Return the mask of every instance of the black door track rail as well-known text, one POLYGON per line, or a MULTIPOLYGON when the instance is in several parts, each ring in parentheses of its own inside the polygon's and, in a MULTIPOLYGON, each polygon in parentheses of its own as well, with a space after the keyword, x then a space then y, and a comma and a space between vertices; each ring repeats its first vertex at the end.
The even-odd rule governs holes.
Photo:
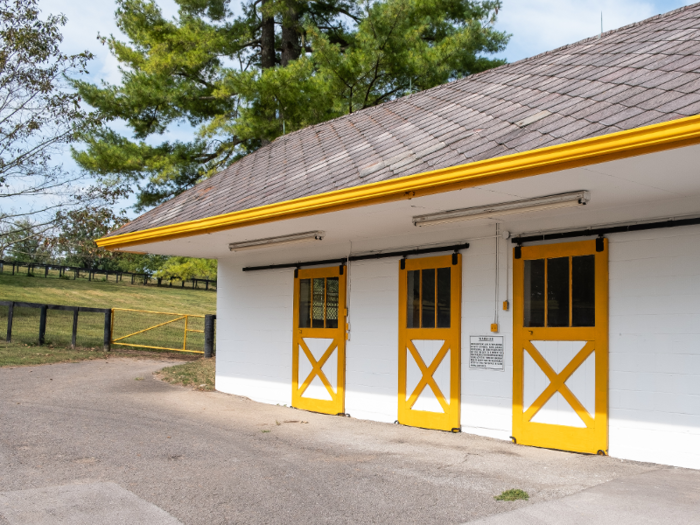
MULTIPOLYGON (((342 265, 350 261, 356 261, 396 257, 401 257, 404 259, 409 256, 423 254, 451 251, 455 254, 461 250, 469 248, 469 243, 462 243, 462 244, 424 248, 410 249, 398 251, 366 254, 362 255, 352 255, 348 257, 324 260, 311 261, 288 263, 264 266, 244 267, 242 271, 254 271, 293 268, 299 268, 303 266, 332 265, 338 264, 342 265)), ((453 264, 456 264, 455 257, 453 257, 453 264)), ((402 268, 405 263, 402 262, 402 268)))
POLYGON ((527 243, 581 237, 598 237, 596 247, 597 251, 603 251, 602 238, 606 235, 617 233, 621 233, 686 226, 700 225, 700 217, 682 219, 670 219, 662 221, 615 226, 607 226, 562 232, 544 234, 517 236, 510 239, 516 245, 515 258, 520 259, 520 248, 523 244, 527 243))

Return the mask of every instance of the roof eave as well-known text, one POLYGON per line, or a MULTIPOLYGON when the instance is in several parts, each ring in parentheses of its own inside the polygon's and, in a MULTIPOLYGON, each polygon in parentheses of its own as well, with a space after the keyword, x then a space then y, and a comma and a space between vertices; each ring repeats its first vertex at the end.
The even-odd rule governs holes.
POLYGON ((334 191, 186 222, 96 239, 97 245, 111 250, 204 234, 246 226, 395 201, 521 178, 661 151, 700 143, 700 115, 568 143, 408 176, 334 191))

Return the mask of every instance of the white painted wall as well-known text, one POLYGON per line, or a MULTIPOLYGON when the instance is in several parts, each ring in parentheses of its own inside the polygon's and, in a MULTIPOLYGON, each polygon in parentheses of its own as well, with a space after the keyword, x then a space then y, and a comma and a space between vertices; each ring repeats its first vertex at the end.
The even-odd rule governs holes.
POLYGON ((615 457, 700 469, 700 226, 613 235, 610 241, 610 432, 609 453, 615 457))
POLYGON ((398 365, 398 287, 399 258, 351 262, 349 274, 349 309, 350 337, 346 349, 346 410, 352 417, 393 423, 397 419, 398 365))
POLYGON ((216 388, 223 392, 245 396, 256 401, 274 404, 291 405, 293 298, 293 270, 279 270, 259 272, 245 272, 230 260, 221 259, 218 266, 216 388))
POLYGON ((500 275, 498 301, 495 294, 496 239, 484 239, 471 242, 469 248, 463 252, 462 329, 462 404, 461 423, 464 432, 502 439, 510 439, 512 424, 512 379, 513 375, 512 346, 512 287, 510 282, 512 251, 510 243, 502 239, 498 240, 500 275), (497 335, 504 337, 505 359, 505 371, 469 369, 469 348, 470 336, 497 335), (499 334, 492 334, 490 328, 495 319, 495 308, 498 308, 499 334), (501 305, 507 298, 510 310, 504 312, 501 305))
MULTIPOLYGON (((700 226, 613 235, 610 239, 610 456, 700 469, 700 267, 700 226)), ((242 272, 240 267, 225 259, 219 262, 219 278, 217 344, 217 389, 267 403, 290 404, 293 303, 293 270, 242 272)), ((512 245, 500 240, 500 294, 495 298, 495 239, 473 241, 470 248, 463 252, 462 347, 462 427, 465 432, 505 439, 511 434, 512 364, 512 314, 501 309, 506 296, 512 305, 512 245), (506 344, 506 371, 469 370, 469 336, 489 334, 496 302, 498 306, 499 325, 506 344)), ((397 418, 398 336, 398 259, 380 259, 353 263, 350 269, 349 294, 351 338, 347 345, 346 412, 357 418, 391 422, 397 418)))

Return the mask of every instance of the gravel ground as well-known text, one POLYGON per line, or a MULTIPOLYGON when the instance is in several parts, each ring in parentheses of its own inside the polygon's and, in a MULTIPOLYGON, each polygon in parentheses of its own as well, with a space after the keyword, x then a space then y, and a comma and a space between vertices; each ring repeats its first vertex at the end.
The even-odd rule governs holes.
POLYGON ((63 485, 113 482, 186 524, 259 523, 461 523, 568 496, 612 480, 667 469, 663 466, 518 446, 506 442, 464 434, 453 434, 316 414, 257 403, 246 398, 214 392, 200 392, 164 383, 153 377, 153 372, 173 362, 129 359, 105 360, 0 370, 0 486, 5 492, 63 485), (530 501, 498 502, 492 497, 510 488, 524 489, 531 495, 530 501))

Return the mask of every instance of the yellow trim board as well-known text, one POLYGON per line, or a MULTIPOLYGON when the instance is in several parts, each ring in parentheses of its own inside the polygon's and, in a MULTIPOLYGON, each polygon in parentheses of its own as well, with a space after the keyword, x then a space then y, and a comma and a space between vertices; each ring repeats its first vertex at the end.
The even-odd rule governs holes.
POLYGON ((563 144, 462 165, 344 189, 191 221, 96 239, 98 246, 113 249, 215 232, 245 226, 401 200, 553 172, 676 148, 700 143, 700 115, 563 144))

